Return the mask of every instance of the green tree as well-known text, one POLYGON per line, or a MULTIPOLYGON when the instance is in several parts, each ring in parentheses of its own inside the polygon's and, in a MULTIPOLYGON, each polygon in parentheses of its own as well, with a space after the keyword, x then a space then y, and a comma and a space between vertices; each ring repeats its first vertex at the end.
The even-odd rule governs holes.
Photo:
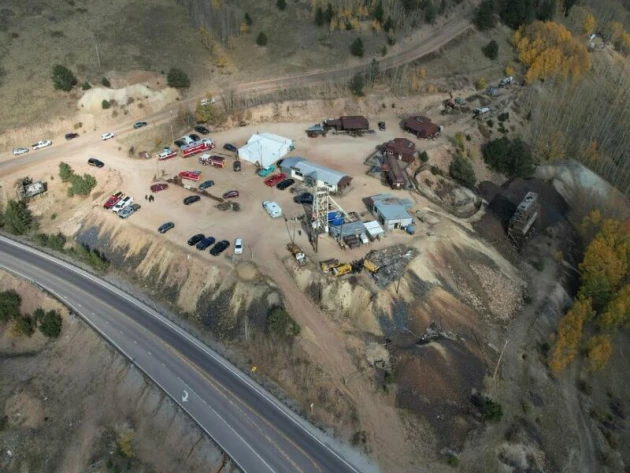
POLYGON ((268 331, 277 336, 284 337, 291 334, 296 335, 300 333, 299 325, 293 320, 285 309, 280 307, 275 307, 268 312, 267 323, 267 327, 268 331))
POLYGON ((484 55, 488 58, 492 60, 496 60, 498 57, 499 48, 499 44, 495 40, 491 40, 487 45, 482 48, 482 51, 484 55))
POLYGON ((105 77, 104 76, 101 80, 101 84, 105 87, 110 87, 111 85, 110 81, 105 77))
POLYGON ((329 2, 327 5, 324 16, 327 23, 331 23, 331 22, 334 17, 334 12, 332 4, 329 2))
POLYGON ((485 31, 493 28, 497 25, 498 19, 496 13, 496 8, 494 0, 483 0, 476 9, 474 15, 473 22, 477 28, 481 31, 485 31))
POLYGON ((84 81, 81 85, 82 90, 87 90, 91 89, 91 86, 88 81, 84 81))
POLYGON ((449 166, 449 175, 456 181, 468 188, 474 188, 476 181, 476 177, 474 169, 470 161, 466 159, 459 154, 457 154, 449 166))
POLYGON ((364 47, 362 39, 358 36, 352 43, 350 47, 350 51, 353 56, 362 57, 363 57, 364 53, 364 47))
POLYGON ((390 32, 394 27, 393 21, 391 16, 388 16, 383 25, 383 28, 386 33, 390 32))
POLYGON ((13 290, 9 290, 0 292, 0 323, 9 321, 20 316, 20 312, 21 298, 17 292, 13 290))
POLYGON ((26 234, 36 226, 35 220, 30 210, 25 202, 20 202, 12 200, 9 200, 3 215, 3 224, 5 229, 11 233, 18 235, 26 234))
POLYGON ((429 24, 434 24, 438 13, 436 8, 432 1, 433 0, 427 0, 425 4, 424 10, 425 22, 429 24))
POLYGON ((248 13, 245 13, 244 16, 245 23, 249 26, 251 26, 253 23, 253 21, 251 17, 248 13))
POLYGON ((382 0, 378 0, 374 8, 373 18, 382 23, 384 18, 384 10, 382 2, 382 0))
POLYGON ((16 327, 19 332, 24 335, 29 337, 32 336, 35 330, 35 324, 33 318, 29 315, 24 315, 17 318, 16 323, 16 327))
POLYGON ((54 88, 57 90, 70 91, 77 82, 77 80, 73 73, 69 69, 62 65, 55 65, 53 69, 52 80, 53 80, 54 88))
POLYGON ((284 11, 285 10, 287 5, 286 4, 286 0, 277 0, 276 3, 277 8, 282 11, 284 11))
POLYGON ((60 314, 54 310, 46 312, 41 321, 39 327, 40 332, 47 337, 51 338, 55 338, 59 336, 61 332, 62 324, 62 318, 60 314))
POLYGON ((174 88, 188 88, 190 85, 190 80, 187 74, 182 70, 178 68, 172 68, 168 71, 167 78, 167 86, 174 88))
POLYGON ((103 109, 105 110, 110 108, 111 107, 111 103, 107 100, 103 99, 101 104, 103 109))
POLYGON ((350 82, 350 89, 353 95, 357 97, 361 97, 364 96, 363 87, 364 89, 364 78, 362 73, 356 73, 350 82))
POLYGON ((263 33, 265 32, 260 32, 256 40, 256 44, 260 46, 266 46, 268 41, 267 36, 263 33))
POLYGON ((325 23, 324 12, 322 8, 318 6, 315 13, 315 23, 317 26, 321 26, 325 23))
POLYGON ((405 10, 408 13, 418 9, 420 7, 420 3, 419 0, 402 0, 402 3, 405 10))
POLYGON ((74 174, 74 172, 70 165, 62 161, 59 165, 59 175, 61 180, 65 183, 70 181, 70 179, 74 174))
POLYGON ((503 414, 502 405, 488 398, 485 398, 482 407, 482 415, 484 420, 492 422, 497 422, 502 419, 503 414))
POLYGON ((534 170, 534 162, 530 147, 524 141, 519 138, 512 140, 506 137, 504 137, 488 142, 482 149, 483 159, 490 168, 511 177, 525 177, 531 175, 534 170))
POLYGON ((82 176, 77 175, 73 174, 70 179, 70 186, 67 191, 68 196, 71 197, 75 195, 79 195, 84 196, 89 195, 93 188, 97 185, 97 181, 92 175, 86 174, 82 176))

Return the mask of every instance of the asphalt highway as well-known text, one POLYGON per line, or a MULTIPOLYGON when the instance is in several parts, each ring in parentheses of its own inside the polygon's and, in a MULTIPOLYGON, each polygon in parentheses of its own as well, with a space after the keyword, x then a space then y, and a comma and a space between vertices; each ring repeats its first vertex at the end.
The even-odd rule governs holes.
POLYGON ((133 365, 150 378, 190 415, 231 458, 245 473, 357 473, 361 471, 340 455, 332 440, 286 408, 247 376, 196 339, 143 303, 108 283, 72 265, 4 237, 0 237, 0 267, 37 284, 61 300, 90 325, 104 338, 129 359, 133 365))

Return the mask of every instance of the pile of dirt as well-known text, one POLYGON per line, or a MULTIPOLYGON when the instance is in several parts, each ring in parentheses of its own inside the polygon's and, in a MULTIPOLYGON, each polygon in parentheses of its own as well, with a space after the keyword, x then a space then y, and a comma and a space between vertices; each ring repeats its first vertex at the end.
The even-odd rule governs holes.
POLYGON ((133 103, 142 102, 156 110, 160 109, 167 104, 174 102, 179 94, 175 89, 169 88, 165 88, 161 90, 155 90, 144 84, 134 84, 129 86, 117 89, 95 87, 85 92, 78 102, 78 109, 92 113, 98 113, 103 110, 102 103, 106 101, 120 105, 127 105, 133 103))

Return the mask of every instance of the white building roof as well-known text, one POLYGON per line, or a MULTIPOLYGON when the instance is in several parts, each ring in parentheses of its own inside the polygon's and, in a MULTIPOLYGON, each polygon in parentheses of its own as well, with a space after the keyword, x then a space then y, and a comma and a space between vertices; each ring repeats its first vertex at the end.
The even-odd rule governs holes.
POLYGON ((252 135, 245 146, 239 148, 238 153, 239 158, 246 160, 253 163, 257 162, 263 167, 267 167, 279 160, 293 149, 293 141, 278 135, 264 132, 252 135))
POLYGON ((373 220, 368 222, 364 222, 364 225, 367 232, 373 237, 375 237, 381 234, 384 234, 384 230, 376 220, 373 220))
POLYGON ((334 186, 338 185, 341 180, 347 176, 342 173, 325 167, 309 161, 304 160, 296 163, 293 167, 299 171, 304 176, 308 176, 334 186))

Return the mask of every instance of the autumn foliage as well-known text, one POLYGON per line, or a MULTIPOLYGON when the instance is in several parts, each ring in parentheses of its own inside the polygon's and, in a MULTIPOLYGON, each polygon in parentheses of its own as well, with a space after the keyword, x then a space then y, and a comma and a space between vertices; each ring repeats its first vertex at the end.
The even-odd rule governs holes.
POLYGON ((595 335, 588 340, 585 345, 586 356, 588 361, 589 371, 597 371, 603 369, 606 365, 612 353, 612 346, 609 337, 602 335, 595 335))
POLYGON ((561 320, 559 324, 557 337, 550 356, 549 365, 552 371, 557 372, 562 371, 576 357, 583 332, 583 328, 586 320, 591 318, 593 314, 590 300, 578 300, 561 320))
POLYGON ((574 38, 564 26, 553 22, 546 22, 536 21, 518 29, 513 35, 512 40, 517 52, 519 60, 528 68, 524 78, 527 83, 553 78, 562 78, 566 77, 577 78, 591 67, 587 50, 581 42, 574 38))

